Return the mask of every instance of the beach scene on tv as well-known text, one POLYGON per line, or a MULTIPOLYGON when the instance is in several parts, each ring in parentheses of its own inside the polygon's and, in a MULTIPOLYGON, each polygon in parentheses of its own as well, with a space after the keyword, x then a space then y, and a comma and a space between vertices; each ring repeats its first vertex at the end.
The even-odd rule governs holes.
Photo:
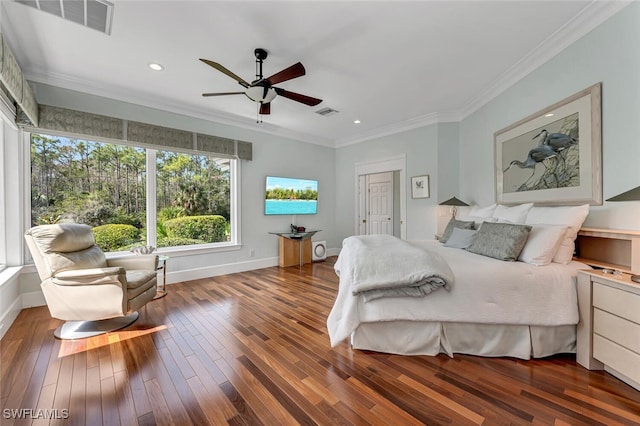
POLYGON ((276 215, 280 214, 284 215, 313 214, 317 214, 318 181, 292 178, 274 177, 268 176, 266 179, 265 202, 265 215, 276 215))

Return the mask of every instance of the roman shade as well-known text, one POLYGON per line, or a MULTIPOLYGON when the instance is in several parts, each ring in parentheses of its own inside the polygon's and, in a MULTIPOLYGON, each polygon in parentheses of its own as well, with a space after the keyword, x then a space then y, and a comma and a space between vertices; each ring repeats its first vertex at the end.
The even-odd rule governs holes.
POLYGON ((248 160, 252 160, 252 143, 222 137, 203 134, 117 118, 53 106, 45 105, 39 105, 39 125, 34 130, 40 132, 50 131, 56 133, 61 133, 86 138, 95 137, 132 142, 137 146, 153 149, 168 149, 187 150, 191 152, 211 154, 248 160))
POLYGON ((38 125, 38 112, 37 103, 33 92, 22 72, 12 52, 6 42, 1 32, 0 34, 0 82, 5 90, 18 106, 20 111, 19 114, 29 124, 36 126, 38 125))

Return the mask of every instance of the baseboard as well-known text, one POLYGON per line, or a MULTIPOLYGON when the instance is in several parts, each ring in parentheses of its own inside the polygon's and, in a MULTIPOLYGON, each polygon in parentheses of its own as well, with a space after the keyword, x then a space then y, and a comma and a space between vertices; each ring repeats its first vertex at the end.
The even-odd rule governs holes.
POLYGON ((42 306, 46 306, 46 301, 42 292, 31 292, 29 293, 22 294, 22 308, 24 309, 32 307, 42 306))
POLYGON ((338 256, 340 253, 341 249, 339 248, 331 248, 327 249, 327 257, 334 256, 338 256))
POLYGON ((221 275, 248 271, 258 269, 276 266, 279 264, 278 257, 271 258, 264 258, 251 261, 234 263, 213 266, 173 272, 169 271, 167 273, 167 284, 169 284, 221 275))
POLYGON ((22 309, 22 303, 20 299, 21 298, 17 298, 6 311, 0 320, 0 340, 5 335, 7 331, 13 323, 22 309))

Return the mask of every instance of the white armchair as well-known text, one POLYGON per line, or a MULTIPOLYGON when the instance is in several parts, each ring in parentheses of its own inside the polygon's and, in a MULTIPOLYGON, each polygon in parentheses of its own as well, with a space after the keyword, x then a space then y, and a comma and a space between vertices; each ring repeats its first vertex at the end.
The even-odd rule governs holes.
POLYGON ((132 256, 107 260, 101 249, 96 246, 91 227, 81 224, 36 225, 25 233, 25 238, 42 282, 41 287, 51 315, 66 322, 53 332, 56 337, 62 339, 75 339, 93 336, 126 327, 137 320, 138 314, 137 310, 153 299, 156 293, 158 259, 156 255, 132 256))

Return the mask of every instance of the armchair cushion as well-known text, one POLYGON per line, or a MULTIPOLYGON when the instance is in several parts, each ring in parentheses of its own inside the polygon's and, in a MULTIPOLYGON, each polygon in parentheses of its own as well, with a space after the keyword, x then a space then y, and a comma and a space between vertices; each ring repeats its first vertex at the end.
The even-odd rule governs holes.
POLYGON ((137 270, 156 271, 158 266, 158 256, 155 254, 151 254, 147 255, 140 255, 120 257, 112 258, 107 260, 108 266, 119 266, 124 268, 128 270, 137 270))
POLYGON ((57 273, 51 280, 54 284, 61 285, 99 285, 111 283, 119 283, 126 286, 126 272, 124 268, 118 267, 106 267, 104 268, 98 268, 75 270, 69 270, 57 273))
POLYGON ((156 277, 157 272, 155 271, 131 270, 127 270, 126 273, 127 289, 134 289, 138 287, 147 283, 156 277))

